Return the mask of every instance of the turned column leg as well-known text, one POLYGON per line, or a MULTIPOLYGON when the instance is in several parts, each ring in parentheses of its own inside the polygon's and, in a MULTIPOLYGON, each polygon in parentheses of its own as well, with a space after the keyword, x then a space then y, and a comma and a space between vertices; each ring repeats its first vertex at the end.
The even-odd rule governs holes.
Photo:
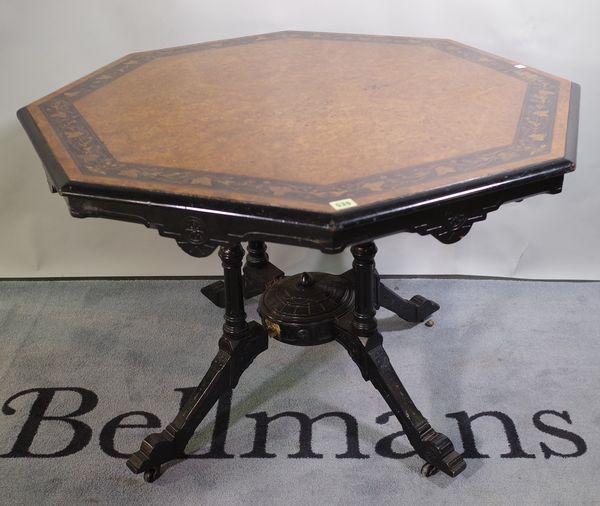
POLYGON ((268 338, 265 330, 256 322, 247 323, 243 300, 243 284, 241 270, 244 251, 239 244, 219 248, 219 255, 222 261, 224 274, 225 312, 222 337, 219 341, 219 350, 208 371, 190 398, 175 418, 162 432, 152 434, 145 438, 140 449, 129 458, 127 465, 135 474, 143 472, 146 481, 154 481, 160 474, 161 465, 166 462, 183 457, 186 445, 198 426, 213 406, 226 391, 235 387, 242 373, 262 351, 267 350, 268 338))
POLYGON ((269 262, 269 257, 266 251, 267 247, 264 241, 249 241, 245 264, 243 269, 244 277, 244 291, 246 299, 260 294, 265 290, 266 286, 274 280, 284 276, 284 272, 269 262))
MULTIPOLYGON (((422 322, 441 307, 437 303, 420 295, 415 295, 409 300, 403 298, 385 286, 381 281, 374 265, 370 266, 368 265, 363 269, 356 267, 356 262, 364 262, 360 258, 365 256, 359 250, 368 246, 362 245, 353 247, 358 254, 359 259, 355 259, 353 269, 347 271, 341 275, 352 283, 359 282, 355 279, 357 272, 365 272, 364 276, 368 276, 372 272, 372 276, 368 291, 372 296, 375 310, 383 307, 393 312, 398 316, 408 322, 422 322)), ((377 251, 373 243, 366 244, 373 244, 373 248, 377 251)))
POLYGON ((360 369, 365 380, 370 381, 382 395, 401 424, 409 441, 417 452, 427 463, 424 467, 425 474, 430 475, 440 470, 451 476, 456 476, 465 469, 466 465, 461 455, 455 451, 451 441, 444 435, 433 430, 428 422, 415 405, 397 375, 382 345, 382 337, 378 330, 375 316, 379 282, 376 275, 374 258, 377 250, 373 242, 352 247, 351 251, 354 257, 353 268, 353 276, 355 284, 355 312, 336 322, 336 340, 344 346, 360 369))
POLYGON ((263 266, 269 262, 269 257, 266 252, 267 248, 266 243, 262 241, 253 240, 248 242, 246 256, 246 264, 243 269, 254 266, 258 267, 263 266))
POLYGON ((356 335, 365 338, 369 338, 377 333, 376 308, 378 304, 377 300, 378 278, 376 274, 374 259, 377 251, 376 245, 372 242, 354 246, 350 249, 354 257, 353 264, 353 268, 355 291, 355 308, 352 323, 352 329, 356 335))
MULTIPOLYGON (((262 293, 270 282, 283 276, 285 273, 269 262, 269 258, 266 252, 267 247, 264 241, 249 241, 246 257, 246 261, 243 270, 243 277, 244 297, 247 298, 253 297, 262 293)), ((209 300, 219 307, 225 307, 225 302, 224 281, 218 281, 202 288, 201 291, 209 300)))

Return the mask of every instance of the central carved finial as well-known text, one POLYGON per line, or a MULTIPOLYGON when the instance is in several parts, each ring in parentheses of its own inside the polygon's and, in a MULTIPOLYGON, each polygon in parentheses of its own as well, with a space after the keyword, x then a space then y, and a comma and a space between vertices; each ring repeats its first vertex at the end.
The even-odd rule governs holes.
POLYGON ((300 281, 300 285, 304 287, 308 287, 312 285, 314 282, 313 278, 307 272, 303 272, 301 275, 300 281))

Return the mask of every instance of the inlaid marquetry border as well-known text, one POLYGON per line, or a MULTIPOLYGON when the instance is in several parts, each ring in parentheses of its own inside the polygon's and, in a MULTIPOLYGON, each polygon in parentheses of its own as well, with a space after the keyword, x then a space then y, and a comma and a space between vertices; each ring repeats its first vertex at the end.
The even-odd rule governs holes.
POLYGON ((519 68, 510 62, 448 40, 303 32, 281 32, 271 34, 220 41, 134 54, 40 104, 40 108, 82 174, 170 184, 271 197, 277 197, 321 204, 350 194, 357 198, 373 196, 392 186, 417 184, 432 175, 457 174, 520 161, 550 152, 560 88, 560 82, 534 70, 519 68), (464 156, 422 164, 360 178, 327 184, 308 183, 235 175, 219 172, 121 162, 114 157, 75 107, 74 101, 100 88, 152 60, 190 52, 201 51, 278 39, 298 38, 357 41, 367 43, 426 45, 526 82, 527 88, 518 125, 512 144, 473 153, 464 156))

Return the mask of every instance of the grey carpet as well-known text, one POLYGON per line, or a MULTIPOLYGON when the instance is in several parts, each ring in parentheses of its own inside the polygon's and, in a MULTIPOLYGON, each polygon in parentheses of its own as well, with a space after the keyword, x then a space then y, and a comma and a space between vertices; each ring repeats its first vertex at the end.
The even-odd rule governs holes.
MULTIPOLYGON (((344 350, 334 343, 312 348, 297 348, 274 341, 245 374, 233 395, 225 450, 232 458, 192 458, 170 466, 159 480, 151 485, 129 472, 118 453, 131 453, 152 429, 147 427, 115 428, 117 416, 133 411, 145 413, 123 417, 121 425, 167 424, 177 410, 182 394, 175 389, 195 386, 211 361, 220 332, 222 313, 199 294, 206 281, 188 280, 3 281, 0 286, 0 503, 5 504, 275 504, 600 504, 600 393, 600 283, 443 279, 385 280, 405 297, 419 293, 441 303, 433 327, 406 325, 384 309, 379 314, 386 350, 413 398, 434 427, 450 436, 460 451, 468 450, 467 470, 455 480, 440 474, 430 478, 420 476, 421 459, 412 455, 405 437, 389 437, 401 429, 374 388, 364 381, 344 350), (314 423, 311 440, 303 445, 305 458, 288 457, 299 452, 299 421, 288 415, 269 423, 265 449, 254 448, 257 419, 292 411, 312 417, 334 412, 314 423), (75 411, 76 430, 65 420, 42 420, 36 428, 35 415, 60 418, 75 411), (345 423, 349 423, 351 451, 348 456, 345 423), (357 420, 358 438, 352 437, 353 420, 357 420), (466 418, 478 415, 471 423, 472 441, 466 418)), ((209 452, 215 415, 214 409, 193 438, 190 449, 198 456, 209 452)), ((249 317, 256 318, 256 299, 248 303, 249 317)))

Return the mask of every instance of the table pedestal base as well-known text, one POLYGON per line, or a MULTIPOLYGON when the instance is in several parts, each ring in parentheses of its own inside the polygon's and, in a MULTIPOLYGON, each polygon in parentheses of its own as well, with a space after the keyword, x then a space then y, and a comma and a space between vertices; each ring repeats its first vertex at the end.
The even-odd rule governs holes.
POLYGON ((336 340, 346 349, 366 380, 371 382, 381 394, 399 421, 410 443, 425 462, 422 471, 427 477, 439 471, 453 477, 461 473, 466 466, 462 456, 455 451, 452 442, 444 435, 435 431, 414 404, 394 370, 382 344, 382 335, 377 331, 376 311, 381 305, 409 322, 421 322, 440 307, 436 303, 418 295, 406 301, 381 283, 374 264, 376 248, 372 242, 352 247, 353 269, 339 276, 321 273, 308 273, 287 277, 269 262, 264 243, 251 240, 242 274, 243 250, 239 244, 221 248, 219 254, 223 262, 224 281, 211 284, 201 291, 218 306, 225 307, 225 320, 217 354, 204 378, 176 417, 162 432, 152 434, 145 438, 140 449, 129 458, 126 465, 135 473, 143 472, 146 482, 154 481, 160 474, 162 464, 183 457, 185 448, 197 427, 222 395, 236 386, 241 375, 257 356, 268 348, 268 337, 297 345, 314 345, 336 340), (259 304, 262 325, 256 322, 247 323, 242 298, 262 294, 259 304))

